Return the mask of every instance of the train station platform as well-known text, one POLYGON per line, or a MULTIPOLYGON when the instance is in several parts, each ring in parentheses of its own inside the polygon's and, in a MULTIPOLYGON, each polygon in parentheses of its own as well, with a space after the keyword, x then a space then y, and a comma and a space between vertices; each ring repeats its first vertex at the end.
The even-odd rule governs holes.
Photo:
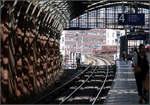
POLYGON ((116 76, 113 83, 111 90, 110 90, 106 99, 104 103, 105 104, 138 104, 138 94, 137 90, 136 83, 134 75, 133 69, 131 65, 131 61, 126 61, 128 62, 122 61, 116 61, 116 67, 117 71, 116 72, 116 76))

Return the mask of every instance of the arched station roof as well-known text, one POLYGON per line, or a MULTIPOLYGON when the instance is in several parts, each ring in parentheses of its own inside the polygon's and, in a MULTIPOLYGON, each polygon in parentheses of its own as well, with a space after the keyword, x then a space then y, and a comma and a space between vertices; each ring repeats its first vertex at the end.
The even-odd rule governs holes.
POLYGON ((119 5, 123 6, 130 5, 134 7, 142 8, 146 8, 148 9, 150 4, 149 0, 22 0, 24 1, 19 0, 15 0, 11 1, 7 0, 2 0, 0 3, 2 4, 0 7, 1 8, 3 8, 4 4, 8 2, 12 2, 13 8, 11 12, 18 11, 20 12, 16 14, 23 14, 26 20, 26 17, 31 17, 29 16, 33 17, 28 19, 33 19, 34 16, 35 20, 35 24, 36 23, 39 25, 43 23, 43 24, 47 24, 45 26, 50 28, 54 31, 62 31, 64 28, 69 27, 69 21, 81 15, 82 14, 86 13, 86 11, 91 11, 99 8, 103 8, 119 5), (25 6, 22 6, 23 5, 25 6))
POLYGON ((72 19, 82 14, 86 11, 90 11, 100 8, 104 8, 118 5, 127 6, 132 5, 130 6, 135 6, 140 8, 144 8, 148 9, 150 4, 149 1, 150 0, 80 0, 82 1, 78 0, 67 0, 67 4, 68 2, 70 9, 69 7, 70 14, 70 18, 72 19))

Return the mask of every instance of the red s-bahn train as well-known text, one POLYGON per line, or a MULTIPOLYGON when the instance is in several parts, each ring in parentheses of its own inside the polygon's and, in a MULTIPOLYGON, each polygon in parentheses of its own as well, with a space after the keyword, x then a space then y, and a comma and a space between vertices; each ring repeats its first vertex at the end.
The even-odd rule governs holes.
POLYGON ((98 53, 116 53, 117 51, 117 46, 102 46, 96 49, 95 47, 93 50, 93 52, 98 53))

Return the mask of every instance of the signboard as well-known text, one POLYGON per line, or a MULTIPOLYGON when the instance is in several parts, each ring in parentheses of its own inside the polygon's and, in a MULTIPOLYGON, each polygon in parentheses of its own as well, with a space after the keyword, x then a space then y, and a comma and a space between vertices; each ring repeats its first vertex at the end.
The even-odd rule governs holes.
POLYGON ((121 25, 145 25, 145 14, 141 13, 142 14, 128 14, 120 13, 122 14, 118 14, 118 24, 121 25))
POLYGON ((127 35, 127 39, 130 40, 146 40, 146 38, 147 40, 146 35, 127 35))

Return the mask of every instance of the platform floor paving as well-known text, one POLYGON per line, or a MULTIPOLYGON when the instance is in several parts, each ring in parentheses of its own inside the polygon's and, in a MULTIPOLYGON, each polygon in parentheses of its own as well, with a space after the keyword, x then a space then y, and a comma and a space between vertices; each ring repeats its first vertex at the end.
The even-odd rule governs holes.
POLYGON ((133 69, 131 65, 131 61, 126 61, 128 62, 122 61, 116 61, 116 70, 117 68, 116 76, 113 83, 111 90, 110 90, 106 99, 104 103, 105 104, 138 104, 138 95, 137 90, 136 83, 134 75, 133 69))

